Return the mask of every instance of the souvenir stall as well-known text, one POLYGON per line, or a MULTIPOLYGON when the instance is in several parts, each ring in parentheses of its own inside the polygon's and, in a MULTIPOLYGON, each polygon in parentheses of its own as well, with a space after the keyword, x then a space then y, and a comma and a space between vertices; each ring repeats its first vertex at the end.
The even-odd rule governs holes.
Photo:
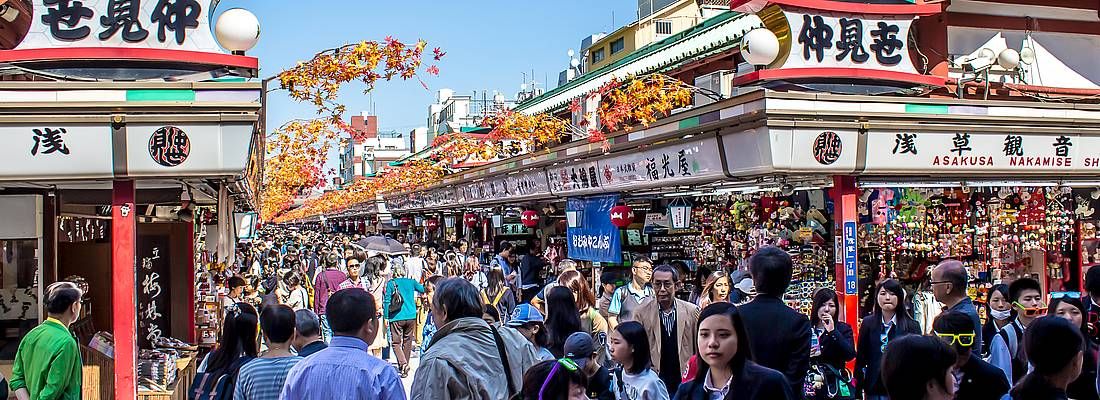
MULTIPOLYGON (((212 33, 215 1, 196 0, 192 12, 160 19, 160 36, 109 28, 93 34, 90 21, 72 21, 66 30, 42 16, 60 6, 48 0, 8 2, 29 7, 0 17, 0 63, 16 66, 0 74, 0 133, 9 145, 0 149, 0 243, 3 247, 0 323, 7 333, 0 340, 0 356, 41 319, 42 288, 60 280, 73 280, 86 289, 84 315, 70 327, 82 347, 84 399, 182 399, 195 365, 196 300, 203 300, 196 290, 196 219, 196 206, 217 206, 218 223, 232 227, 234 207, 251 208, 250 178, 262 164, 263 135, 257 130, 263 92, 261 83, 247 81, 258 68, 258 60, 242 55, 257 42, 256 18, 243 9, 219 14, 219 38, 212 33), (171 21, 181 21, 176 27, 165 26, 171 21)), ((221 228, 216 263, 233 265, 232 228, 221 228)), ((72 4, 93 19, 112 13, 106 2, 72 4)), ((149 21, 148 8, 134 12, 134 18, 149 21)))

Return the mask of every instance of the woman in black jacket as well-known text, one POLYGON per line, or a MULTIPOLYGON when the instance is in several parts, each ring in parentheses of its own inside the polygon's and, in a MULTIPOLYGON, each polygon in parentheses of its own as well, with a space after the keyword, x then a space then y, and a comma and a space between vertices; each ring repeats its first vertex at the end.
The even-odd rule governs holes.
POLYGON ((921 335, 921 330, 917 322, 912 319, 905 306, 905 294, 899 282, 891 278, 878 285, 875 291, 876 299, 872 314, 864 318, 861 323, 856 362, 856 373, 860 387, 867 395, 867 400, 888 400, 887 394, 880 375, 882 357, 888 346, 889 342, 906 335, 921 335))
POLYGON ((852 377, 845 364, 856 357, 852 327, 838 318, 838 298, 833 288, 823 288, 814 293, 812 311, 810 317, 812 327, 811 338, 811 370, 808 376, 820 378, 823 382, 808 385, 805 391, 806 399, 855 398, 854 387, 850 386, 852 377), (842 387, 849 384, 847 391, 842 387))
POLYGON ((753 362, 745 328, 737 307, 727 302, 715 302, 704 308, 699 315, 696 359, 698 372, 693 380, 681 384, 676 392, 674 400, 711 400, 717 393, 725 400, 791 400, 798 398, 790 392, 790 386, 782 373, 759 365, 753 362))

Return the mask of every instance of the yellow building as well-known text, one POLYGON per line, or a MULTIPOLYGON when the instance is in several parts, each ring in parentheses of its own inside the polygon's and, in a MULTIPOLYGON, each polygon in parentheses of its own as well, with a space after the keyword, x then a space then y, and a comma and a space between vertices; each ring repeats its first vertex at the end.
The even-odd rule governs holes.
POLYGON ((591 71, 613 63, 636 50, 697 25, 707 18, 729 10, 729 0, 678 0, 662 6, 657 3, 658 9, 646 8, 655 4, 650 0, 639 0, 639 19, 615 31, 596 42, 588 49, 585 71, 591 71))

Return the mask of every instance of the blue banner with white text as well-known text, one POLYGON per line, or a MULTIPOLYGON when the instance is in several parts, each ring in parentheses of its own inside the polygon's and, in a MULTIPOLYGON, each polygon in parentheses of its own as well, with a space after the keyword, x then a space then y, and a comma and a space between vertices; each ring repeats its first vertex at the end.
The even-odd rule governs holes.
POLYGON ((567 213, 576 212, 580 213, 579 227, 569 227, 567 231, 568 255, 569 259, 599 262, 618 263, 622 262, 620 230, 610 222, 610 211, 617 203, 620 195, 614 194, 579 198, 568 198, 567 203, 567 213))

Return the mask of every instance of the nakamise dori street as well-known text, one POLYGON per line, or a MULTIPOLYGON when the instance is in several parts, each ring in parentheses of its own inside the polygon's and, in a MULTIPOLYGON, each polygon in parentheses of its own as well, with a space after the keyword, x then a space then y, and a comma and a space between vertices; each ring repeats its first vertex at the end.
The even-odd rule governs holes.
POLYGON ((0 399, 266 400, 300 399, 749 400, 1100 400, 1100 235, 1100 2, 1080 0, 674 0, 401 2, 210 0, 0 0, 0 399))

